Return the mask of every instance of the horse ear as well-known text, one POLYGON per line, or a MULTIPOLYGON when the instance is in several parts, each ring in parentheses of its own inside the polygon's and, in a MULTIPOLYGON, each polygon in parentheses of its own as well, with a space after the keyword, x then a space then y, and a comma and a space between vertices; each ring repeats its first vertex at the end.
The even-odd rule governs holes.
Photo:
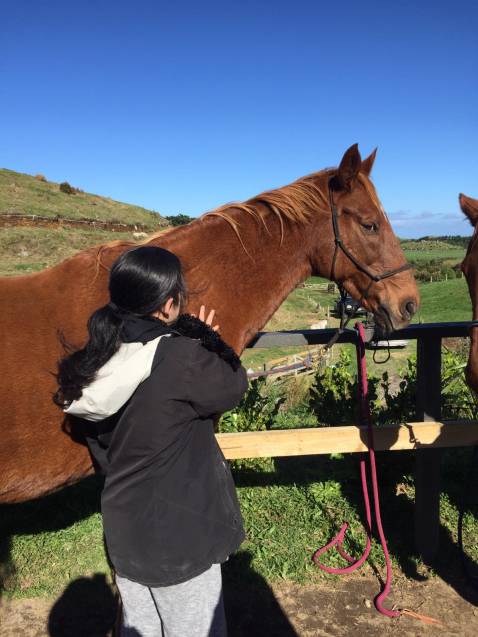
POLYGON ((358 144, 354 144, 344 154, 339 166, 336 176, 336 186, 340 189, 351 190, 352 182, 356 177, 361 168, 361 157, 358 148, 358 144))
POLYGON ((470 198, 463 194, 459 194, 459 202, 462 210, 468 218, 472 225, 475 226, 478 221, 478 200, 470 198))
POLYGON ((367 177, 369 177, 371 173, 374 163, 376 157, 377 149, 376 147, 371 154, 365 159, 362 161, 361 165, 360 172, 364 173, 367 177))

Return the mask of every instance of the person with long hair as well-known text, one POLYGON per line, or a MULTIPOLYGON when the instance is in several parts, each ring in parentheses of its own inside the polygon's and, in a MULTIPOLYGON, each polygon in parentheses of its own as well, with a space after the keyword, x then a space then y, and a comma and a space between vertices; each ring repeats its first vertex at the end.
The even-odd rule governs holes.
POLYGON ((101 503, 105 540, 123 607, 122 636, 163 637, 225 637, 226 627, 222 593, 221 564, 240 546, 245 534, 232 475, 214 436, 214 417, 237 405, 247 389, 247 375, 234 351, 219 337, 212 309, 207 316, 203 305, 198 318, 183 313, 188 295, 179 259, 168 250, 143 245, 123 253, 112 266, 109 281, 110 302, 93 313, 88 322, 89 339, 83 348, 69 353, 58 364, 58 390, 53 398, 67 415, 84 420, 87 441, 96 465, 106 474, 101 503))

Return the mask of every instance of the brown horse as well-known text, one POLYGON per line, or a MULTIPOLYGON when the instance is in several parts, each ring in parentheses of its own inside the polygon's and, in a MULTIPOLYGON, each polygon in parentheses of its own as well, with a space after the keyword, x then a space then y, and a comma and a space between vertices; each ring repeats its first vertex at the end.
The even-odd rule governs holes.
MULTIPOLYGON (((176 253, 184 264, 188 285, 191 292, 189 311, 196 311, 201 303, 216 310, 223 337, 239 352, 264 325, 295 286, 312 274, 330 277, 341 283, 372 312, 386 332, 408 324, 418 305, 418 291, 411 272, 403 269, 404 256, 369 178, 376 152, 363 161, 355 144, 344 155, 338 169, 328 169, 300 179, 290 185, 266 192, 243 203, 226 205, 184 226, 148 239, 147 244, 162 246, 176 253), (335 209, 336 223, 345 251, 335 242, 331 211, 331 203, 335 209), (394 269, 400 271, 379 281, 377 276, 394 269)), ((53 403, 56 363, 63 353, 58 336, 60 329, 68 341, 79 345, 85 340, 87 316, 107 301, 108 270, 113 261, 133 244, 119 241, 86 250, 41 273, 0 280, 0 328, 3 340, 1 399, 2 411, 0 453, 0 502, 17 502, 36 497, 78 480, 93 471, 88 450, 66 434, 63 414, 53 403)))
MULTIPOLYGON (((461 267, 467 281, 470 295, 472 302, 473 316, 473 320, 478 320, 478 200, 474 199, 463 194, 459 194, 459 199, 460 205, 462 210, 466 215, 474 228, 474 233, 468 246, 467 253, 461 267)), ((468 362, 466 370, 466 379, 471 388, 478 393, 478 328, 472 328, 470 331, 471 343, 468 362)))

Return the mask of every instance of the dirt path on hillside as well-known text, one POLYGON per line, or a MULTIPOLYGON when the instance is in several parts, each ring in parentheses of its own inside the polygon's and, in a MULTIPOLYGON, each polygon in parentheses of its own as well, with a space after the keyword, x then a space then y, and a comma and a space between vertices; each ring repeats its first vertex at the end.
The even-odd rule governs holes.
MULTIPOLYGON (((411 608, 441 621, 442 626, 429 626, 407 617, 391 620, 379 615, 370 602, 377 590, 377 580, 359 576, 337 582, 312 586, 300 586, 283 583, 272 588, 267 599, 262 595, 252 595, 246 591, 226 591, 226 604, 230 637, 340 637, 350 635, 360 637, 416 637, 441 634, 452 637, 476 637, 478 633, 478 606, 467 602, 438 577, 424 582, 402 579, 396 581, 394 588, 394 601, 398 606, 411 608)), ((5 601, 0 605, 0 637, 110 637, 115 614, 114 598, 110 591, 108 601, 66 594, 57 599, 33 599, 5 601)))

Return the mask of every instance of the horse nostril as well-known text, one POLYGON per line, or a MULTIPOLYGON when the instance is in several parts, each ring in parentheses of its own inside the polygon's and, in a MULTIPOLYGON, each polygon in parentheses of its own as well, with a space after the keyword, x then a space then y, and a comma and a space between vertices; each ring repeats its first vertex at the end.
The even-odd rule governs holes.
POLYGON ((416 313, 417 307, 416 303, 413 301, 408 301, 404 306, 405 313, 411 318, 416 313))

